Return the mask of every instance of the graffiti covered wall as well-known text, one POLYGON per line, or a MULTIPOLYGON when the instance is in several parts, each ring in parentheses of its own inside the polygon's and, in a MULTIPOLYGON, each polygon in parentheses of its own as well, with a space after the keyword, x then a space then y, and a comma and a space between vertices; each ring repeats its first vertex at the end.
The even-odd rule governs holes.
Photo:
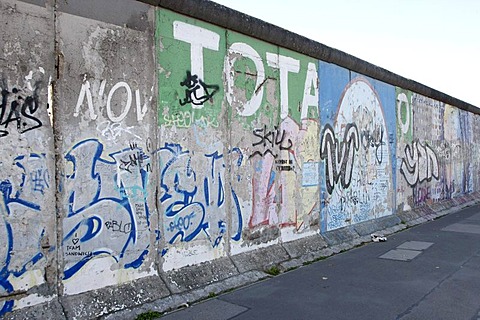
POLYGON ((52 90, 51 81, 54 74, 54 59, 52 55, 54 34, 53 29, 52 11, 45 8, 38 10, 37 6, 11 1, 1 1, 0 6, 0 16, 2 21, 6 21, 2 29, 0 74, 1 105, 0 116, 0 140, 2 151, 0 161, 0 215, 0 315, 17 307, 22 307, 51 300, 54 295, 54 284, 47 280, 56 278, 56 237, 55 188, 56 190, 54 144, 52 125, 52 90), (26 20, 31 21, 29 25, 22 23, 26 20), (29 291, 29 295, 21 294, 29 291), (39 26, 38 32, 34 25, 39 26))
POLYGON ((478 143, 474 142, 473 138, 477 129, 475 125, 478 121, 478 116, 423 96, 397 88, 397 131, 398 139, 397 148, 399 169, 397 173, 399 183, 397 187, 398 211, 406 210, 426 204, 450 199, 476 191, 478 184, 478 143))
POLYGON ((322 160, 322 177, 326 180, 321 184, 322 210, 322 230, 326 231, 393 214, 395 197, 395 148, 395 110, 393 100, 395 90, 393 86, 370 79, 330 64, 320 63, 320 81, 322 85, 320 91, 322 132, 320 136, 320 153, 322 160))
POLYGON ((307 230, 318 223, 318 170, 319 166, 318 139, 318 81, 317 62, 309 58, 254 39, 161 9, 158 13, 157 43, 159 70, 159 105, 158 116, 162 142, 159 151, 160 193, 167 247, 161 251, 165 256, 165 269, 224 255, 226 251, 225 237, 229 239, 233 253, 252 249, 251 245, 282 240, 281 231, 285 229, 285 238, 307 230))
MULTIPOLYGON (((61 67, 58 82, 58 100, 57 127, 63 138, 57 143, 60 153, 57 167, 60 185, 59 210, 62 234, 59 245, 63 273, 61 283, 64 294, 69 295, 124 282, 155 273, 156 249, 155 241, 159 233, 155 199, 154 161, 153 156, 156 151, 155 115, 155 80, 151 71, 154 67, 152 26, 148 26, 143 30, 121 27, 114 24, 101 22, 69 13, 73 8, 67 6, 59 14, 57 20, 57 33, 61 40, 59 47, 64 63, 61 67), (131 48, 143 48, 132 53, 131 48), (109 275, 105 276, 106 269, 109 275)), ((134 8, 148 15, 148 6, 134 8)))
MULTIPOLYGON (((1 216, 0 314, 64 297, 81 297, 95 290, 105 290, 145 279, 157 279, 168 288, 167 295, 177 293, 174 280, 166 276, 188 267, 205 268, 205 264, 307 239, 314 239, 349 227, 472 194, 480 190, 479 143, 473 138, 480 133, 480 116, 447 103, 351 70, 200 19, 136 1, 116 0, 114 7, 86 12, 75 2, 0 0, 1 18, 32 19, 34 27, 14 23, 2 32, 0 140, 2 139, 1 216)), ((99 304, 95 317, 121 308, 99 304)), ((73 310, 73 317, 86 316, 73 310)))

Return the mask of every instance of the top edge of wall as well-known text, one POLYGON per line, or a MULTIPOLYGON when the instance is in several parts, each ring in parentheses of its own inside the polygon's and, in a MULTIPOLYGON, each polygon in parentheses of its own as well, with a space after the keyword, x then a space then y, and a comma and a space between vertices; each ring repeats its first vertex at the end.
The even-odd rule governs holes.
POLYGON ((46 0, 18 0, 20 1, 35 5, 42 6, 40 7, 45 7, 46 3, 46 0))
MULTIPOLYGON (((149 6, 146 4, 151 4, 151 1, 112 0, 84 0, 80 1, 76 0, 56 0, 57 11, 61 13, 66 13, 96 20, 139 31, 145 31, 149 29, 148 12, 149 6)), ((46 0, 22 0, 20 1, 33 2, 40 2, 46 0)))
POLYGON ((167 9, 232 30, 309 56, 320 60, 340 66, 361 74, 420 94, 473 113, 480 114, 480 108, 415 81, 406 78, 344 52, 330 47, 272 24, 208 0, 135 0, 167 9))

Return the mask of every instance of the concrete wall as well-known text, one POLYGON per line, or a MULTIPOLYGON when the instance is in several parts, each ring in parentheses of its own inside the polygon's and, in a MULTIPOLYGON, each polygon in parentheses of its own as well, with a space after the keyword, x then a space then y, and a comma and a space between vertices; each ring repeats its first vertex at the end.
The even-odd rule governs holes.
POLYGON ((54 138, 52 126, 52 84, 55 74, 55 64, 54 45, 55 41, 53 9, 49 6, 40 7, 18 1, 0 1, 0 18, 2 22, 0 64, 2 104, 1 105, 0 136, 2 148, 0 178, 1 201, 0 206, 1 217, 0 222, 0 292, 1 296, 0 313, 52 299, 56 295, 57 263, 57 217, 55 207, 55 192, 56 188, 54 138))
POLYGON ((207 1, 122 1, 1 0, 1 75, 2 105, 0 132, 2 144, 0 189, 1 193, 0 272, 0 314, 9 317, 93 318, 140 306, 162 311, 266 276, 263 270, 275 264, 283 270, 370 240, 369 234, 380 229, 389 234, 411 225, 475 202, 480 188, 479 146, 474 137, 480 133, 480 120, 477 108, 340 52, 207 1))

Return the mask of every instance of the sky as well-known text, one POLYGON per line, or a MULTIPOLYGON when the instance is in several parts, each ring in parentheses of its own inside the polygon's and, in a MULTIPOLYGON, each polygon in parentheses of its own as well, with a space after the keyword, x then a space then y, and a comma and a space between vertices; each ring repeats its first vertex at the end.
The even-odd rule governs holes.
POLYGON ((213 0, 218 3, 276 25, 352 55, 395 73, 418 82, 476 106, 480 108, 480 82, 476 77, 480 72, 480 1, 476 0, 314 0, 213 0))

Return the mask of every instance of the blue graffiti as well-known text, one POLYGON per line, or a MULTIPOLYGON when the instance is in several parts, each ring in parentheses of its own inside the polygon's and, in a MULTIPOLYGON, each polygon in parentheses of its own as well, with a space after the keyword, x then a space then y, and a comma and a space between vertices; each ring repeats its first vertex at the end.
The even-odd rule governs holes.
POLYGON ((74 275, 89 261, 99 256, 109 256, 117 263, 122 261, 124 268, 137 268, 141 266, 149 251, 149 232, 140 232, 140 230, 150 230, 150 218, 148 205, 146 199, 146 190, 150 168, 150 157, 135 144, 129 147, 105 156, 102 143, 95 139, 88 139, 75 144, 70 151, 66 153, 65 158, 73 167, 71 174, 65 175, 64 185, 68 210, 64 222, 65 235, 62 244, 65 249, 66 266, 64 272, 64 280, 68 279, 74 275), (115 225, 129 226, 123 229, 111 227, 115 225))
MULTIPOLYGON (((1 238, 5 244, 2 253, 3 257, 0 261, 0 289, 7 293, 11 293, 16 290, 8 278, 14 277, 20 277, 35 266, 44 256, 41 247, 41 242, 45 235, 45 229, 42 224, 30 223, 22 227, 17 226, 17 221, 23 221, 36 220, 42 209, 41 204, 44 193, 50 186, 50 179, 46 165, 45 154, 20 155, 14 159, 14 165, 21 170, 20 184, 16 187, 9 178, 0 182, 0 212, 2 216, 0 223, 6 229, 1 238), (14 251, 22 251, 21 255, 14 255, 14 251), (28 242, 27 247, 23 249, 22 244, 28 242), (31 241, 24 237, 27 232, 31 241)), ((14 306, 14 300, 6 300, 0 308, 0 316, 7 312, 12 311, 14 306)))
MULTIPOLYGON (((159 149, 160 173, 160 194, 159 199, 165 209, 166 238, 169 244, 173 244, 177 241, 184 242, 192 241, 201 233, 208 239, 213 247, 218 247, 227 231, 224 214, 225 210, 220 209, 224 207, 226 200, 226 188, 223 176, 226 166, 224 156, 217 151, 209 154, 204 154, 200 159, 203 163, 208 162, 209 173, 200 178, 193 166, 194 153, 184 149, 180 144, 167 144, 159 149)), ((241 236, 242 224, 241 210, 238 197, 230 186, 231 196, 236 211, 237 227, 231 239, 239 240, 241 236)), ((228 152, 237 156, 237 161, 233 164, 239 168, 244 158, 239 148, 235 148, 228 152)), ((166 253, 168 249, 163 249, 162 254, 166 253)), ((236 179, 240 181, 239 174, 236 179)))

